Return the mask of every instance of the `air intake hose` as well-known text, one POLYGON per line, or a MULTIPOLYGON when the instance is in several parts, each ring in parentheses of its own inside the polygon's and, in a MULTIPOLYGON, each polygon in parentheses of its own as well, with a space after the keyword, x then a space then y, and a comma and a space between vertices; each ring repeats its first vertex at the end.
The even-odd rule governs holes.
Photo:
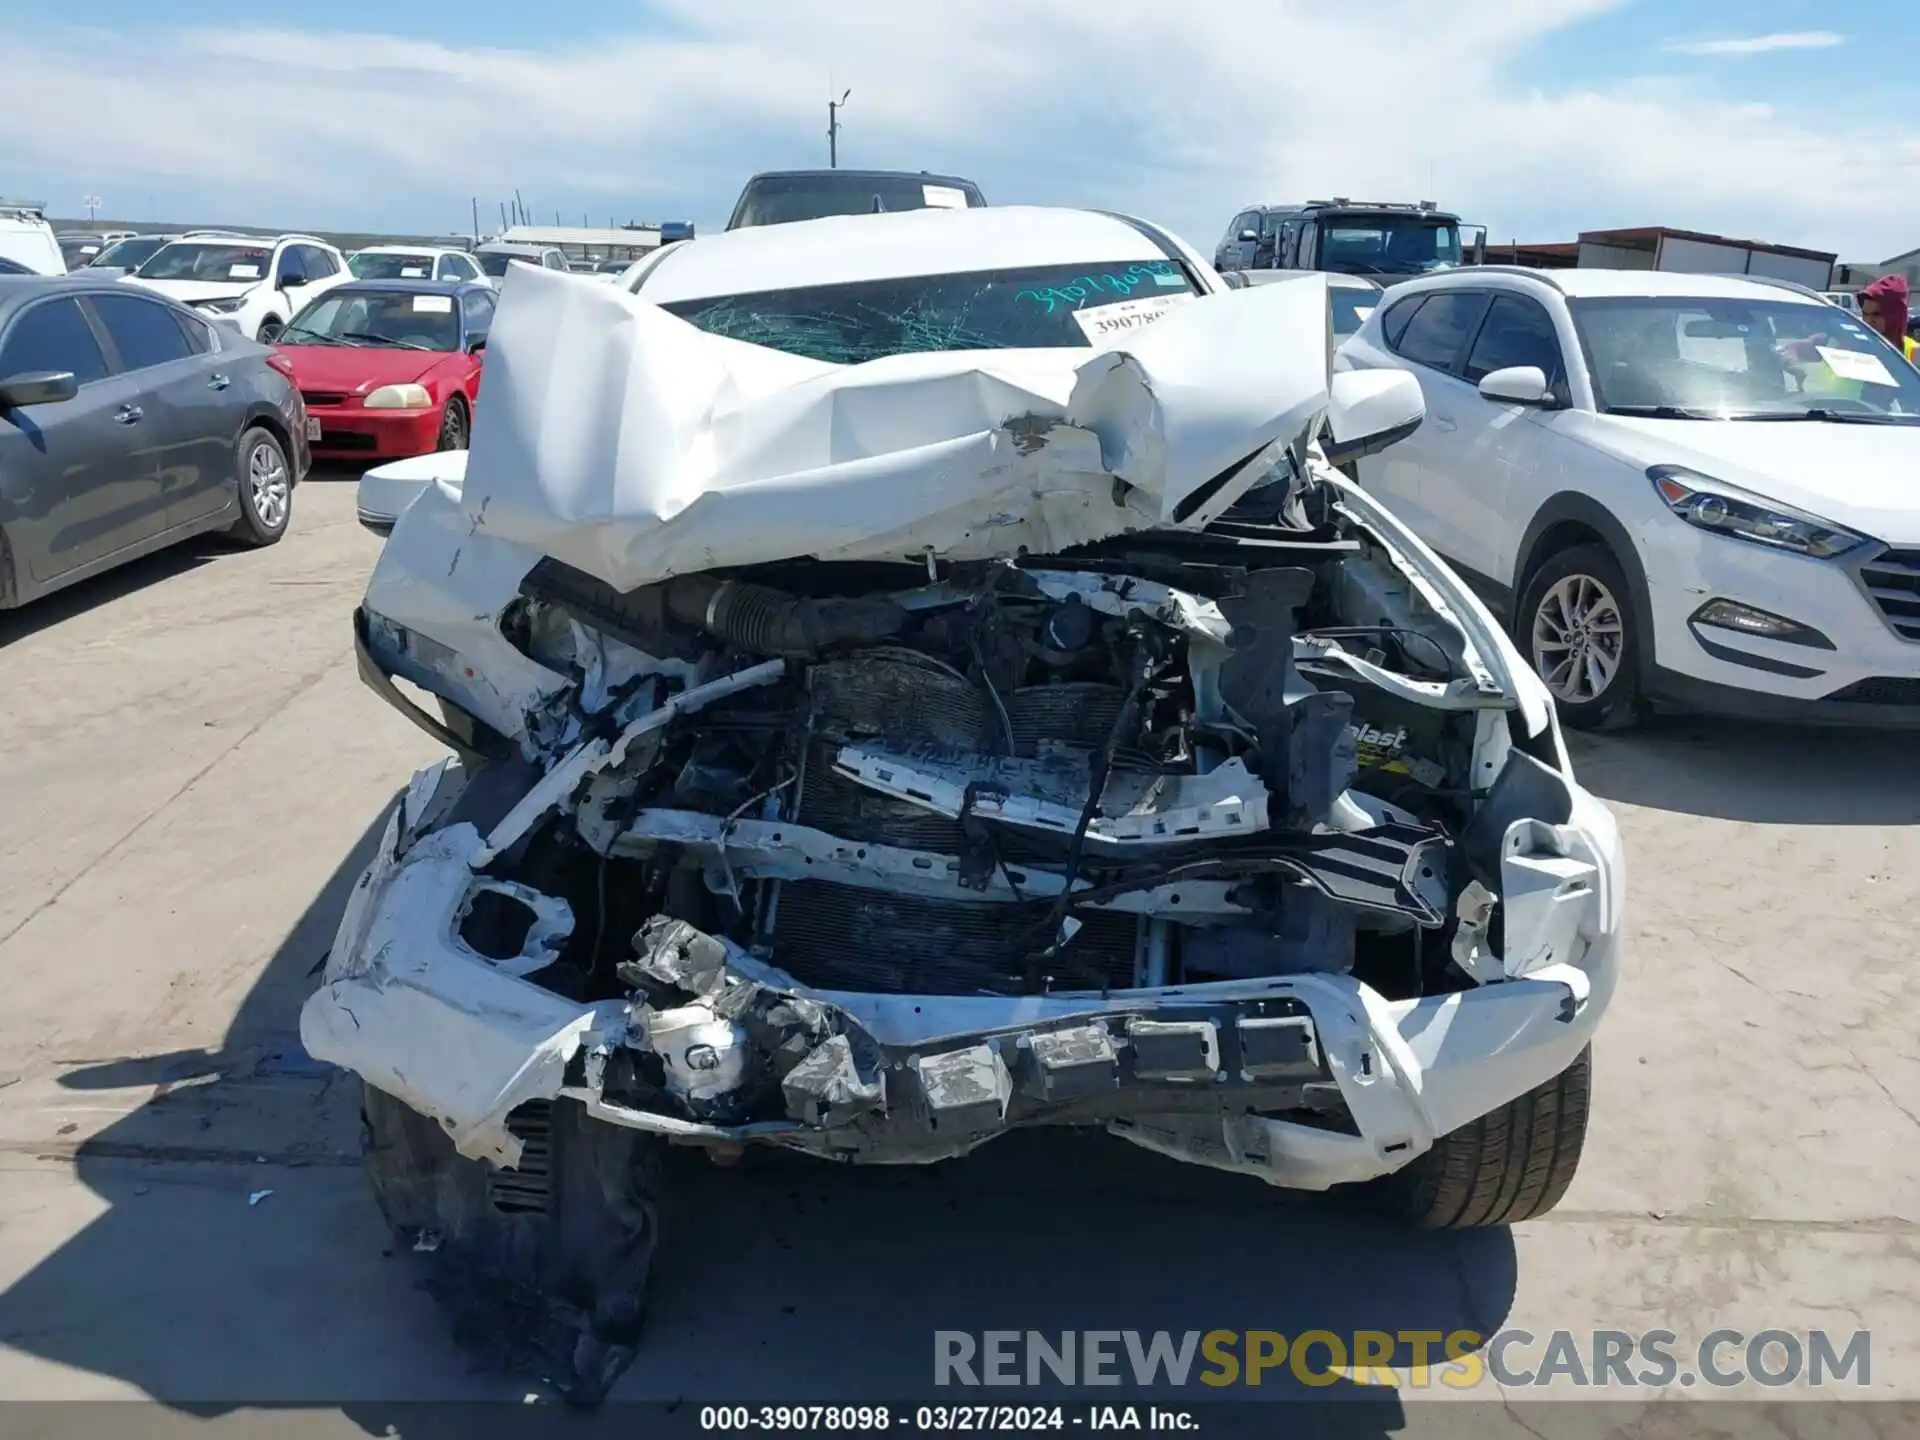
POLYGON ((907 611, 887 601, 841 598, 807 599, 769 587, 693 574, 668 581, 667 604, 671 617, 745 651, 784 658, 809 658, 834 645, 876 645, 898 634, 907 625, 907 611))

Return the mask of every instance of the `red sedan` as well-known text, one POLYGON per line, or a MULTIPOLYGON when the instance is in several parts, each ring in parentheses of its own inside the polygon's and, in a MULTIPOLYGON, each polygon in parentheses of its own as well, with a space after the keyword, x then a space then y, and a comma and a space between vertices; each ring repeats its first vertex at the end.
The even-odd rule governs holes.
POLYGON ((363 281, 333 286, 307 304, 280 333, 275 344, 290 363, 307 409, 307 436, 315 458, 377 460, 467 448, 477 399, 486 336, 493 314, 496 293, 485 284, 418 281, 363 281))

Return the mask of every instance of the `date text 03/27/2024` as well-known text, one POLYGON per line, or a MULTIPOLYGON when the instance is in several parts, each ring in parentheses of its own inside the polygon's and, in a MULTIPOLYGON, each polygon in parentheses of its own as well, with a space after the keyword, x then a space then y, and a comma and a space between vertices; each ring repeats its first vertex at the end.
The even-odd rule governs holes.
POLYGON ((1191 1410, 1153 1405, 960 1405, 906 1407, 809 1405, 703 1406, 698 1415, 702 1432, 799 1432, 878 1433, 887 1431, 984 1433, 995 1432, 1129 1431, 1196 1432, 1201 1426, 1191 1410))

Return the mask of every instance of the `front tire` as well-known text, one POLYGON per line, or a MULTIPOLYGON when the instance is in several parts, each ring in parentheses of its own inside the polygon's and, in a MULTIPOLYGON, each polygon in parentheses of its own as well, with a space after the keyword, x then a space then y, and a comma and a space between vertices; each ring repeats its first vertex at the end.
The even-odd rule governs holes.
POLYGON ((272 432, 258 425, 250 427, 240 437, 236 453, 236 472, 240 515, 228 534, 242 544, 258 547, 273 544, 282 538, 290 521, 293 475, 284 446, 272 432))
POLYGON ((1429 1150, 1400 1171, 1371 1183, 1387 1211, 1406 1224, 1422 1229, 1463 1229, 1507 1225, 1538 1217, 1559 1204, 1577 1171, 1588 1123, 1591 1077, 1591 1048, 1587 1048, 1562 1073, 1480 1118, 1438 1139, 1429 1150))
POLYGON ((470 420, 465 401, 460 395, 454 395, 449 398, 444 409, 435 448, 437 452, 463 451, 468 448, 470 433, 470 420))
POLYGON ((1637 718, 1641 707, 1641 679, 1645 658, 1640 652, 1640 632, 1633 596, 1621 564, 1606 545, 1591 543, 1570 547, 1545 558, 1526 583, 1515 611, 1515 642, 1554 697, 1562 722, 1575 730, 1623 729, 1637 718))

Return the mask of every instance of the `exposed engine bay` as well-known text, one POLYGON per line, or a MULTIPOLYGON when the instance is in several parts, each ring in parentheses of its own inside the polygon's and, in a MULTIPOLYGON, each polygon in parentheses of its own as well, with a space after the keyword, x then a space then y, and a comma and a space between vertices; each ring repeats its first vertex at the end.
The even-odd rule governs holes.
MULTIPOLYGON (((588 781, 575 833, 548 841, 639 866, 625 885, 660 899, 658 911, 701 926, 814 987, 893 994, 1040 995, 1294 973, 1348 973, 1363 956, 1387 969, 1385 994, 1445 988, 1443 955, 1429 973, 1413 952, 1450 921, 1454 838, 1465 826, 1477 711, 1423 709, 1415 687, 1472 692, 1458 637, 1416 607, 1357 543, 1331 541, 1305 565, 1283 544, 1262 569, 1172 558, 1133 547, 1063 563, 967 565, 917 588, 879 567, 796 565, 682 577, 623 597, 551 561, 527 577, 519 638, 543 662, 586 624, 636 672, 664 654, 698 678, 751 675, 751 684, 650 735, 588 781), (1406 613, 1356 622, 1340 601, 1397 599, 1406 613), (1374 684, 1367 671, 1403 680, 1393 691, 1374 684)), ((659 671, 634 678, 613 712, 654 713, 681 684, 659 671)), ((569 955, 586 997, 610 976, 605 955, 569 955)))
MULTIPOLYGON (((476 791, 520 784, 471 862, 479 880, 458 913, 454 937, 495 969, 582 1006, 616 1007, 621 1033, 580 1056, 573 1085, 603 1118, 686 1139, 757 1139, 843 1158, 907 1162, 958 1154, 1018 1123, 1101 1123, 1138 1112, 1265 1113, 1352 1134, 1353 1122, 1306 1006, 1262 982, 1349 975, 1389 1001, 1419 1000, 1504 977, 1503 846, 1516 819, 1560 825, 1570 802, 1555 769, 1512 745, 1507 703, 1437 596, 1316 487, 1272 484, 1270 522, 1229 521, 1204 535, 1126 537, 1055 557, 936 566, 795 562, 681 576, 624 593, 551 558, 534 565, 501 622, 508 640, 544 668, 573 675, 565 754, 537 779, 518 755, 479 769, 476 791), (1102 1019, 1049 1030, 964 1023, 967 1002, 1044 998, 1047 1013, 1102 1019), (1139 1014, 1126 995, 1237 983, 1230 1006, 1139 1014), (901 1024, 885 996, 952 1001, 945 1023, 970 1043, 930 1055, 941 1026, 901 1024), (866 997, 883 1024, 825 998, 866 997)), ((1528 943, 1568 953, 1584 909, 1565 903, 1529 920, 1528 943)), ((1555 896, 1584 900, 1579 861, 1548 855, 1555 896)))

